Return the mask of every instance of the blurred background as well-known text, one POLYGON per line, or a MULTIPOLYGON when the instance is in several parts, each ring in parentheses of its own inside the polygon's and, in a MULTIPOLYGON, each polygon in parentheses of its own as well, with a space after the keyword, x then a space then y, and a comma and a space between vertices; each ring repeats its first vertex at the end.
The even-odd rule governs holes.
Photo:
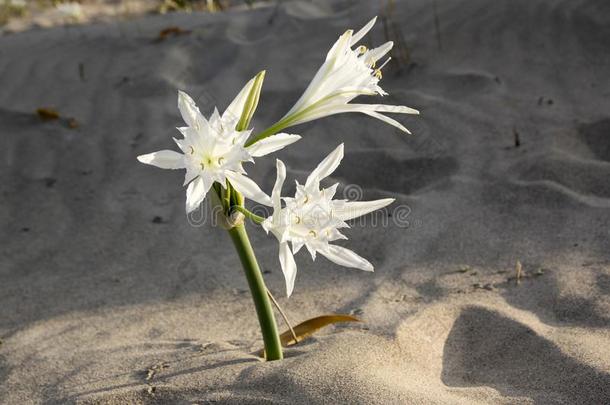
POLYGON ((179 11, 189 12, 196 11, 211 13, 230 10, 251 9, 259 7, 269 6, 291 0, 123 0, 83 0, 75 1, 53 0, 0 0, 0 27, 5 32, 19 31, 34 27, 49 27, 58 25, 73 24, 102 21, 111 21, 115 19, 127 19, 146 14, 161 14, 179 11))

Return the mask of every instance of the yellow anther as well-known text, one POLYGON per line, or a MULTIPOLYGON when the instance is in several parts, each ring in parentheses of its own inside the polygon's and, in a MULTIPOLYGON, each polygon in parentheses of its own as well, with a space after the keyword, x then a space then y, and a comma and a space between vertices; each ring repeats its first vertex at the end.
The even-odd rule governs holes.
POLYGON ((375 77, 379 79, 380 81, 382 78, 382 74, 381 69, 376 69, 373 73, 375 77))
POLYGON ((194 148, 191 146, 189 146, 189 152, 191 155, 194 154, 194 148))
POLYGON ((317 238, 317 234, 314 230, 310 230, 312 231, 309 231, 309 235, 315 238, 316 236, 317 238))
POLYGON ((224 157, 220 157, 218 160, 218 165, 222 165, 224 163, 225 159, 224 157))
POLYGON ((302 219, 298 216, 295 216, 295 222, 296 224, 300 224, 301 220, 302 219))
POLYGON ((362 45, 357 48, 357 52, 360 54, 363 54, 367 52, 368 48, 366 46, 362 45))

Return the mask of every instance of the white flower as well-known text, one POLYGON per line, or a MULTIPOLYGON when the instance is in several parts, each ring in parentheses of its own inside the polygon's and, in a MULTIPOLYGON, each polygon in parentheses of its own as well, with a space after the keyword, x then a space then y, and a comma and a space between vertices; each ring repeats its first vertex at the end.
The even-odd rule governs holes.
POLYGON ((351 250, 329 243, 341 239, 347 239, 338 229, 350 226, 345 221, 361 216, 391 204, 395 200, 390 198, 371 201, 352 202, 345 200, 333 200, 338 184, 325 189, 320 189, 320 181, 335 171, 343 157, 343 144, 341 144, 320 163, 307 179, 305 185, 300 185, 297 181, 297 190, 294 198, 281 198, 281 191, 286 175, 285 165, 281 160, 276 160, 277 178, 272 192, 273 214, 262 222, 262 226, 268 232, 272 232, 279 242, 279 257, 282 270, 286 279, 287 295, 290 296, 293 290, 297 270, 294 256, 304 245, 315 261, 317 251, 336 264, 373 272, 373 265, 351 250), (282 208, 281 199, 286 203, 282 208), (289 241, 292 245, 292 249, 288 246, 289 241))
POLYGON ((262 191, 255 182, 245 176, 242 163, 278 150, 300 139, 300 136, 282 133, 257 142, 249 147, 244 146, 252 130, 239 131, 235 129, 254 83, 253 78, 244 87, 222 115, 215 110, 209 121, 205 119, 192 99, 185 92, 179 91, 178 107, 187 127, 177 128, 185 139, 174 139, 183 154, 170 150, 163 150, 137 157, 140 162, 166 169, 186 169, 184 185, 188 184, 186 203, 187 214, 196 209, 203 200, 214 182, 218 182, 225 188, 227 179, 236 190, 251 200, 265 204, 270 204, 270 197, 262 191))
POLYGON ((395 113, 420 114, 417 110, 403 106, 376 104, 348 104, 359 95, 384 95, 388 94, 378 85, 381 78, 381 70, 390 59, 390 57, 377 68, 376 63, 393 48, 393 42, 389 41, 374 49, 368 49, 364 46, 360 46, 354 49, 351 48, 362 39, 375 24, 376 16, 354 35, 352 30, 346 31, 336 42, 328 53, 325 61, 302 96, 284 117, 280 121, 283 128, 334 114, 348 112, 360 112, 381 120, 400 129, 405 132, 410 133, 402 124, 380 113, 395 113))

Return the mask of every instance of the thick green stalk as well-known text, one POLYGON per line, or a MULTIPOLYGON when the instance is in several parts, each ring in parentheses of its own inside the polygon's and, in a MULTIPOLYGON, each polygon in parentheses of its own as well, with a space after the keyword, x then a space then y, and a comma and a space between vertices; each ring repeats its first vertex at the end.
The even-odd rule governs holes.
POLYGON ((229 233, 242 263, 253 299, 261 328, 265 348, 266 358, 269 361, 283 359, 282 347, 270 300, 267 294, 267 290, 262 275, 245 229, 244 223, 229 229, 229 233))

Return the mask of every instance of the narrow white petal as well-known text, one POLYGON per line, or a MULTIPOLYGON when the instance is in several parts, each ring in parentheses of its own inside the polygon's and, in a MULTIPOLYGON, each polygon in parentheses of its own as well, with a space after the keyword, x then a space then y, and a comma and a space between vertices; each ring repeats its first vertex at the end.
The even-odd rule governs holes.
POLYGON ((353 34, 353 30, 348 30, 343 34, 341 35, 331 48, 327 54, 326 61, 332 61, 336 59, 343 54, 350 48, 351 44, 351 39, 353 34))
POLYGON ((182 117, 186 124, 191 127, 197 128, 201 127, 203 122, 205 122, 205 119, 194 101, 189 95, 182 91, 178 91, 178 107, 182 117))
POLYGON ((409 107, 403 106, 390 105, 380 104, 352 104, 352 106, 357 107, 362 107, 373 110, 379 112, 389 113, 393 113, 412 114, 419 115, 419 111, 415 109, 409 107))
POLYGON ((323 160, 314 170, 308 177, 304 187, 308 188, 313 186, 317 188, 319 184, 319 181, 325 178, 334 172, 339 165, 344 155, 344 147, 343 142, 323 160))
POLYGON ((331 261, 339 265, 352 268, 357 268, 366 271, 373 271, 374 269, 371 263, 354 252, 353 251, 343 247, 334 245, 328 245, 328 249, 322 250, 319 252, 331 261))
POLYGON ((287 296, 290 297, 293 291, 296 277, 297 269, 295 261, 292 253, 289 247, 287 241, 279 244, 279 258, 281 266, 286 282, 287 296))
MULTIPOLYGON (((286 169, 284 163, 280 160, 276 158, 276 180, 272 192, 272 198, 273 202, 274 214, 279 212, 281 209, 281 193, 282 187, 286 177, 286 169)), ((279 214, 277 218, 279 219, 279 214)))
POLYGON ((360 41, 372 28, 376 22, 377 17, 376 16, 372 19, 351 38, 350 46, 352 46, 360 41))
POLYGON ((396 200, 392 198, 388 198, 371 201, 356 201, 343 203, 341 208, 333 210, 333 215, 337 218, 345 221, 365 215, 373 211, 380 209, 389 205, 396 200))
POLYGON ((188 186, 186 194, 186 210, 187 214, 197 209, 206 196, 207 192, 211 186, 211 182, 206 182, 203 178, 199 177, 191 182, 188 186))
POLYGON ((316 253, 317 251, 315 247, 310 243, 307 243, 306 241, 305 246, 306 248, 312 258, 313 261, 315 261, 316 257, 316 253))
POLYGON ((411 134, 411 132, 405 127, 397 121, 391 118, 377 112, 373 111, 363 111, 363 113, 372 117, 380 120, 401 130, 402 131, 411 134))
POLYGON ((296 125, 336 114, 354 112, 360 112, 372 116, 392 125, 397 127, 406 132, 408 132, 405 128, 396 121, 390 118, 388 118, 378 113, 379 111, 383 112, 411 114, 420 114, 417 110, 404 106, 398 106, 378 104, 345 104, 342 103, 334 105, 324 105, 309 112, 291 124, 292 125, 296 125))
POLYGON ((297 135, 282 133, 280 133, 275 135, 265 138, 255 143, 247 148, 247 149, 251 156, 256 157, 263 156, 281 149, 301 139, 301 136, 297 135))
MULTIPOLYGON (((367 52, 365 56, 365 60, 369 63, 376 62, 389 52, 393 47, 393 41, 388 41, 380 46, 373 49, 367 52)), ((380 66, 379 69, 380 69, 384 66, 380 66)))
POLYGON ((251 78, 241 90, 225 111, 222 116, 223 121, 227 120, 238 121, 240 118, 244 108, 244 105, 253 86, 256 78, 251 78))
POLYGON ((267 194, 263 192, 260 188, 254 181, 243 175, 239 173, 231 171, 225 171, 226 176, 235 188, 235 189, 241 193, 247 198, 252 200, 258 203, 270 206, 272 205, 271 198, 267 194))
POLYGON ((174 151, 170 150, 162 150, 160 151, 138 156, 137 159, 142 163, 152 165, 160 168, 167 169, 181 169, 185 168, 184 155, 174 151))

